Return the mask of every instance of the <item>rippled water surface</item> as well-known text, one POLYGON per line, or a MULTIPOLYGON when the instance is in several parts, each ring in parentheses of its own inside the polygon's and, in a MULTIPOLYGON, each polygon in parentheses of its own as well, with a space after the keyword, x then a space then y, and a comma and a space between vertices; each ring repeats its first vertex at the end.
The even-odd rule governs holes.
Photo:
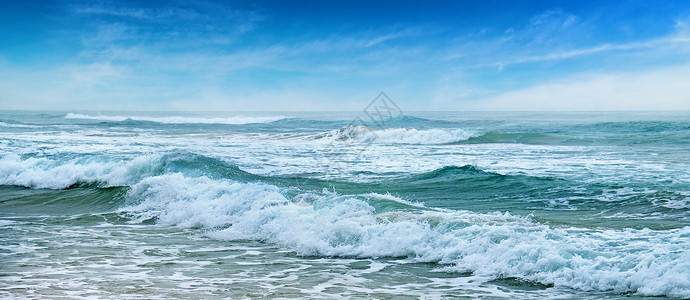
POLYGON ((505 299, 520 298, 610 299, 655 296, 690 299, 690 112, 587 113, 488 113, 411 112, 375 125, 356 112, 328 113, 264 113, 10 112, 0 112, 0 295, 4 298, 88 297, 101 298, 295 298, 299 297, 426 298, 457 296, 505 299))

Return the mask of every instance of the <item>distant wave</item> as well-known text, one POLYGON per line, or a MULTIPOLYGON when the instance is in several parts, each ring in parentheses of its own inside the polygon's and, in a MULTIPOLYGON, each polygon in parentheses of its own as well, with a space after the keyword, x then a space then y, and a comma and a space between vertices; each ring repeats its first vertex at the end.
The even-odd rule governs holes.
POLYGON ((0 127, 6 127, 25 128, 34 128, 39 127, 41 126, 29 125, 22 124, 8 123, 0 121, 0 127))
POLYGON ((23 159, 16 155, 11 155, 0 157, 0 185, 9 185, 20 186, 37 189, 63 189, 83 185, 103 187, 126 186, 131 185, 146 177, 158 175, 166 173, 189 172, 196 174, 200 172, 206 176, 233 179, 238 181, 257 180, 259 176, 242 171, 238 167, 210 157, 188 153, 172 153, 161 155, 144 155, 131 160, 116 161, 93 159, 56 160, 45 158, 31 158, 23 159))
POLYGON ((89 115, 69 113, 64 117, 67 119, 82 119, 108 121, 120 122, 128 120, 152 122, 170 124, 222 124, 237 125, 257 123, 269 123, 285 119, 289 117, 283 116, 255 117, 241 116, 216 118, 202 117, 190 117, 174 116, 162 117, 140 116, 131 116, 89 115))
POLYGON ((478 133, 459 129, 440 129, 436 128, 428 129, 402 128, 393 128, 377 130, 367 126, 360 125, 358 126, 350 126, 344 127, 338 130, 334 130, 321 137, 342 141, 355 140, 367 143, 371 142, 389 144, 418 144, 423 145, 446 144, 467 140, 470 138, 478 135, 478 133))
POLYGON ((532 144, 555 144, 569 142, 583 142, 582 139, 577 139, 573 137, 568 137, 552 134, 528 132, 507 132, 489 131, 479 135, 474 136, 464 141, 459 141, 458 144, 474 144, 497 143, 509 143, 532 144))

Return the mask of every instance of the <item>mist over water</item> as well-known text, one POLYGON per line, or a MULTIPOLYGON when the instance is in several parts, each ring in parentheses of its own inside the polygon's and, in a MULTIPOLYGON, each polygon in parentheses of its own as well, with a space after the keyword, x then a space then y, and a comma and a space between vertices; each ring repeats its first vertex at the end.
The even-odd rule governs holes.
POLYGON ((690 299, 690 112, 588 113, 415 112, 386 120, 382 128, 352 123, 355 113, 284 113, 0 112, 0 295, 8 297, 85 297, 108 298, 123 294, 146 298, 193 297, 332 297, 451 296, 510 298, 622 298, 654 296, 690 299))

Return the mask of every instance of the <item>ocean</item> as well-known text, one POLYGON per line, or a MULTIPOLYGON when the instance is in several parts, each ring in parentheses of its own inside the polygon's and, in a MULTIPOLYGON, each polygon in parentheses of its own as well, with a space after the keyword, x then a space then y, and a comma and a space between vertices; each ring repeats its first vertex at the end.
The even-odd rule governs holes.
POLYGON ((690 112, 409 112, 390 114, 364 112, 270 112, 224 113, 49 111, 1 111, 0 116, 0 298, 34 298, 161 299, 180 298, 378 298, 587 299, 690 298, 690 112))

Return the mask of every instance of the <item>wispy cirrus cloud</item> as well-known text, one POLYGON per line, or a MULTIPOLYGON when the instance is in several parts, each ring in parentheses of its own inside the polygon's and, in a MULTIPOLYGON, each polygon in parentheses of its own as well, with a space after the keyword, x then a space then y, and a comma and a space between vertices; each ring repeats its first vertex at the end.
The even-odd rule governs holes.
POLYGON ((347 36, 332 36, 319 39, 312 39, 289 43, 278 43, 257 47, 242 47, 230 50, 213 48, 200 50, 196 48, 186 49, 170 52, 168 47, 162 48, 155 44, 140 44, 127 42, 136 39, 133 30, 119 24, 108 24, 102 26, 91 39, 87 39, 80 55, 94 60, 117 61, 129 61, 136 60, 140 67, 145 66, 149 69, 163 71, 191 71, 217 75, 250 68, 256 68, 315 73, 339 70, 353 72, 368 70, 375 64, 388 63, 392 66, 398 65, 400 61, 390 61, 401 55, 416 56, 421 52, 420 47, 405 47, 401 49, 395 42, 424 34, 419 28, 409 28, 353 33, 347 36))
POLYGON ((67 4, 67 11, 76 15, 90 15, 96 17, 104 17, 127 18, 141 21, 164 22, 196 21, 206 23, 204 27, 216 27, 226 25, 230 23, 242 23, 242 24, 259 22, 264 19, 264 16, 255 11, 236 9, 231 6, 207 1, 185 1, 174 3, 177 5, 164 5, 172 3, 154 1, 139 3, 135 5, 117 1, 102 1, 104 2, 82 3, 77 3, 67 4), (210 25, 206 21, 222 21, 220 22, 211 22, 210 25))
POLYGON ((84 32, 80 57, 94 61, 121 62, 125 63, 135 61, 139 67, 145 66, 151 70, 202 71, 216 76, 248 68, 259 68, 310 73, 340 70, 363 71, 372 65, 410 51, 406 46, 402 49, 391 43, 423 37, 431 32, 427 28, 393 26, 389 28, 320 36, 309 34, 290 42, 280 41, 259 46, 239 45, 228 47, 234 35, 244 34, 246 28, 254 26, 265 18, 258 13, 250 11, 230 10, 226 7, 219 9, 210 3, 189 5, 194 9, 159 9, 123 6, 111 4, 73 5, 69 7, 75 15, 87 15, 93 17, 94 30, 84 32), (197 22, 204 24, 226 23, 231 27, 244 28, 228 34, 217 28, 198 28, 197 22), (166 26, 152 32, 146 22, 165 23, 176 23, 171 30, 166 26), (138 22, 126 22, 125 18, 133 18, 138 22), (185 32, 181 33, 179 28, 185 28, 185 32), (192 20, 194 24, 187 26, 192 20))
POLYGON ((171 10, 163 11, 157 11, 140 8, 118 7, 108 7, 105 3, 95 4, 71 4, 71 11, 76 14, 82 14, 105 15, 119 17, 125 17, 143 19, 155 19, 168 17, 174 14, 171 10))
POLYGON ((681 100, 688 94, 688 89, 681 79, 688 75, 673 67, 687 65, 690 61, 690 23, 683 19, 676 20, 673 28, 663 35, 648 38, 617 41, 597 39, 573 42, 581 32, 592 31, 592 21, 571 15, 559 10, 552 10, 533 16, 523 27, 512 27, 498 34, 476 38, 475 34, 467 35, 472 37, 458 42, 442 60, 456 67, 440 76, 434 88, 435 93, 429 96, 440 107, 456 104, 459 110, 515 110, 520 108, 536 110, 629 109, 689 109, 681 100), (553 77, 554 69, 569 70, 560 72, 558 77, 553 77), (657 87, 664 87, 664 91, 658 91, 657 87), (548 75, 541 77, 540 72, 548 75), (573 97, 561 95, 578 95, 573 97))
POLYGON ((96 29, 95 31, 85 28, 74 33, 83 35, 85 47, 107 44, 131 43, 162 48, 173 48, 177 47, 190 48, 218 45, 227 45, 239 36, 250 31, 263 21, 265 17, 255 10, 240 9, 218 3, 202 1, 189 1, 179 2, 179 5, 162 5, 156 2, 131 4, 117 1, 105 2, 70 4, 65 7, 72 17, 96 29))
POLYGON ((540 62, 549 61, 555 61, 569 59, 584 56, 609 52, 643 50, 653 50, 674 49, 681 50, 685 52, 690 52, 690 36, 680 35, 675 34, 670 36, 646 41, 615 44, 602 44, 591 47, 570 49, 559 50, 552 52, 538 55, 521 57, 516 57, 509 60, 497 62, 489 64, 479 65, 472 67, 495 67, 501 70, 506 67, 511 65, 540 62))
MULTIPOLYGON (((515 65, 565 60, 600 54, 614 55, 621 52, 643 51, 645 55, 667 51, 676 51, 680 53, 690 53, 690 27, 687 21, 677 20, 675 30, 667 35, 650 39, 616 43, 595 41, 582 45, 577 43, 571 44, 571 37, 582 35, 577 33, 592 29, 590 24, 581 21, 578 17, 564 13, 561 9, 548 11, 534 16, 522 30, 517 31, 512 28, 508 29, 504 35, 491 39, 487 39, 477 42, 470 42, 461 46, 461 49, 477 48, 486 50, 479 53, 492 53, 491 57, 474 57, 475 61, 484 61, 478 64, 467 64, 464 68, 494 68, 501 71, 510 66, 515 65), (577 25, 578 21, 583 25, 577 25), (546 45, 544 41, 548 41, 546 45)), ((448 61, 461 56, 451 54, 447 57, 448 61)))
MULTIPOLYGON (((351 108, 353 99, 385 90, 409 109, 479 109, 500 106, 492 103, 522 103, 525 107, 538 106, 528 101, 530 95, 542 99, 549 93, 570 92, 563 87, 569 83, 596 95, 602 86, 586 82, 586 78, 597 78, 611 90, 629 88, 623 83, 626 79, 642 83, 645 74, 670 74, 669 65, 686 65, 690 43, 690 30, 686 19, 674 15, 662 27, 655 23, 620 22, 614 30, 605 17, 570 4, 566 7, 539 5, 545 9, 516 12, 491 19, 492 10, 484 10, 489 18, 472 16, 461 3, 446 11, 435 11, 422 21, 408 21, 417 15, 404 11, 378 15, 359 11, 347 18, 338 18, 338 8, 323 7, 312 12, 274 3, 252 2, 227 3, 208 1, 141 2, 107 1, 66 4, 60 21, 66 25, 54 31, 53 44, 62 48, 63 57, 23 64, 7 61, 0 72, 3 83, 0 101, 10 101, 13 107, 34 103, 61 103, 74 106, 107 107, 107 100, 117 104, 118 108, 143 109, 193 109, 197 103, 204 102, 207 107, 251 109, 251 104, 264 99, 268 109, 283 109, 282 101, 305 104, 304 109, 351 108)), ((681 86, 668 86, 683 95, 681 86)))
POLYGON ((602 42, 598 39, 588 41, 582 40, 581 36, 588 36, 587 32, 594 31, 592 22, 567 13, 560 9, 555 9, 544 12, 534 16, 522 27, 518 29, 511 27, 501 34, 476 40, 461 41, 458 45, 452 47, 450 53, 443 56, 444 60, 462 64, 462 68, 494 68, 500 71, 507 67, 514 65, 564 60, 600 54, 609 54, 613 55, 618 52, 643 51, 660 52, 670 50, 685 52, 690 51, 690 31, 686 22, 682 21, 676 21, 676 30, 664 36, 640 40, 617 42, 602 42))

